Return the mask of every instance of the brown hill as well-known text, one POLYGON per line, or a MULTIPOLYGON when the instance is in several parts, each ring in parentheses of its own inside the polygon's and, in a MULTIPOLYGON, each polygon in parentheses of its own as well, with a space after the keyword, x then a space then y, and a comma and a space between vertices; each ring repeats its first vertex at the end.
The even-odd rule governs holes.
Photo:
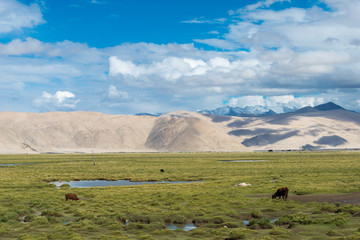
POLYGON ((160 117, 144 116, 109 115, 93 112, 65 112, 31 113, 0 112, 0 153, 33 153, 56 152, 137 152, 166 151, 241 151, 289 149, 297 149, 304 147, 313 149, 320 148, 360 148, 360 114, 339 109, 325 112, 317 111, 309 111, 256 118, 226 117, 200 114, 191 112, 171 112, 160 117))

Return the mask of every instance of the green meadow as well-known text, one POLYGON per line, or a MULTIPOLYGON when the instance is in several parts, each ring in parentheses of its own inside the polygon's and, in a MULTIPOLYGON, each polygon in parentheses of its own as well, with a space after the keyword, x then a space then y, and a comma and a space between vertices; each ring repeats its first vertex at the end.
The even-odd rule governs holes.
POLYGON ((0 166, 0 239, 164 239, 325 239, 360 239, 360 207, 356 204, 311 202, 306 203, 291 199, 296 196, 310 197, 317 195, 354 193, 360 191, 360 152, 329 152, 302 152, 300 157, 298 152, 226 153, 144 153, 94 154, 95 166, 92 154, 0 155, 0 164, 16 164, 0 166), (197 182, 178 184, 162 183, 145 185, 80 188, 69 188, 68 184, 58 188, 49 181, 96 180, 110 180, 131 179, 131 181, 197 181, 197 182), (271 199, 271 195, 279 187, 287 186, 290 191, 288 200, 271 199), (167 225, 174 224, 180 227, 190 222, 197 227, 189 232, 181 229, 170 230, 167 225), (81 199, 78 201, 65 201, 65 193, 74 193, 81 199), (266 160, 251 162, 224 162, 224 160, 266 160), (246 187, 236 186, 240 183, 252 184, 246 187))

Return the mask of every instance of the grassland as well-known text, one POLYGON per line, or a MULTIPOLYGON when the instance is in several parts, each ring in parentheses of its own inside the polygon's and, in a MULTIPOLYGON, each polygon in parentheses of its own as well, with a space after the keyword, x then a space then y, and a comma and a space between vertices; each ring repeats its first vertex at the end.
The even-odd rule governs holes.
POLYGON ((0 239, 178 239, 360 239, 360 206, 342 203, 322 203, 316 202, 302 203, 291 199, 296 196, 306 196, 360 192, 360 152, 303 152, 300 160, 299 153, 287 152, 273 152, 271 153, 195 153, 107 154, 95 154, 96 165, 93 165, 92 155, 84 154, 14 155, 0 155, 0 164, 32 163, 0 167, 0 239), (69 189, 66 185, 59 189, 47 182, 57 180, 90 180, 93 179, 105 179, 109 180, 128 179, 135 181, 155 181, 159 180, 182 181, 201 181, 187 184, 163 184, 69 189), (280 186, 287 186, 290 190, 289 201, 273 200, 269 197, 280 186), (170 230, 166 226, 171 223, 183 224, 193 222, 198 227, 192 231, 170 230), (75 192, 81 201, 65 201, 64 194, 70 192, 75 192), (256 159, 267 160, 262 162, 221 162, 221 160, 239 160, 242 159, 256 159), (243 182, 252 184, 247 187, 235 186, 243 182), (250 226, 243 225, 243 220, 249 221, 250 226), (278 218, 275 223, 269 221, 278 218))

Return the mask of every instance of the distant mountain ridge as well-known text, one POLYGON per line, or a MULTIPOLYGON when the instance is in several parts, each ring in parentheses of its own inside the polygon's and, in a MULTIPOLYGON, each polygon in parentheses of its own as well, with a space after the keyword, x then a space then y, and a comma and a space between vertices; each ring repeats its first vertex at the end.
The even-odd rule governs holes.
POLYGON ((320 111, 327 111, 340 109, 343 110, 347 110, 342 107, 332 102, 328 102, 328 103, 323 104, 313 107, 316 109, 320 111))
POLYGON ((313 107, 308 106, 300 109, 294 108, 289 108, 285 106, 273 108, 273 109, 267 107, 256 105, 258 106, 247 106, 243 108, 237 107, 231 107, 229 106, 218 108, 214 110, 200 110, 196 112, 209 115, 227 116, 250 117, 258 117, 269 116, 278 114, 295 112, 302 113, 300 112, 319 111, 327 111, 339 109, 346 110, 342 107, 332 102, 327 103, 323 104, 313 107))
MULTIPOLYGON (((297 108, 291 108, 284 106, 280 106, 271 108, 258 105, 254 106, 247 106, 242 108, 240 107, 233 107, 227 106, 218 108, 214 110, 198 110, 195 112, 207 115, 227 116, 248 117, 261 117, 275 115, 285 113, 290 113, 294 112, 301 113, 317 111, 343 110, 347 110, 342 107, 332 102, 328 102, 314 107, 307 106, 299 109, 297 108)), ((151 116, 158 117, 163 115, 167 113, 149 113, 143 112, 145 113, 138 113, 134 115, 139 116, 151 116)))

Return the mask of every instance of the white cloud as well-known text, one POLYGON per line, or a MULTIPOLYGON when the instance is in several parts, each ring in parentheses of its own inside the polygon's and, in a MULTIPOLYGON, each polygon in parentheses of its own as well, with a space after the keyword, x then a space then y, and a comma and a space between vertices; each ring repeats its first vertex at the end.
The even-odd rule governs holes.
POLYGON ((237 107, 256 106, 265 106, 265 100, 263 96, 241 96, 243 97, 232 98, 229 100, 228 105, 232 107, 237 107))
POLYGON ((0 34, 5 33, 14 32, 12 31, 17 31, 23 28, 32 28, 37 25, 44 23, 39 5, 37 4, 26 5, 15 0, 0 0, 0 34))
POLYGON ((260 62, 255 59, 251 59, 244 61, 239 60, 231 62, 227 58, 218 57, 210 58, 207 62, 201 59, 185 58, 169 57, 160 62, 154 62, 150 64, 141 64, 137 65, 130 61, 125 61, 115 57, 110 57, 109 62, 110 68, 109 75, 113 77, 120 76, 126 79, 134 80, 144 82, 152 77, 158 80, 152 84, 159 84, 160 80, 171 83, 182 81, 183 83, 198 86, 202 86, 212 84, 220 84, 224 83, 231 84, 236 84, 242 82, 247 79, 255 79, 258 73, 263 71, 266 66, 260 66, 260 62), (201 77, 202 81, 200 83, 196 77, 201 77), (229 75, 235 74, 234 78, 229 75))
POLYGON ((253 10, 265 7, 268 7, 275 3, 279 2, 283 2, 285 1, 289 2, 291 0, 263 0, 265 1, 260 1, 254 4, 248 5, 246 6, 246 10, 253 10))
POLYGON ((190 23, 201 24, 205 23, 210 24, 221 24, 225 22, 226 22, 227 19, 225 18, 221 18, 210 20, 204 19, 206 18, 200 17, 202 18, 196 18, 189 20, 182 21, 182 23, 190 23))
POLYGON ((128 99, 128 93, 124 91, 121 91, 117 90, 117 89, 114 85, 110 85, 108 91, 108 98, 113 99, 128 99))
POLYGON ((336 48, 340 49, 347 48, 353 40, 354 36, 360 36, 360 17, 358 13, 360 10, 360 2, 356 0, 337 1, 329 0, 322 1, 332 9, 332 11, 325 10, 316 6, 306 9, 294 8, 289 8, 278 11, 266 8, 277 1, 263 1, 232 12, 232 16, 233 23, 228 26, 229 32, 217 41, 222 40, 229 43, 217 44, 216 39, 195 40, 202 43, 212 44, 217 47, 223 47, 230 46, 230 49, 236 49, 231 45, 236 45, 240 48, 269 47, 283 47, 296 48, 300 50, 319 49, 327 50, 336 48), (325 44, 327 39, 337 39, 337 42, 333 42, 331 45, 325 44))
POLYGON ((283 106, 292 109, 298 109, 307 106, 315 106, 324 103, 323 97, 319 96, 308 96, 296 97, 293 95, 266 96, 256 96, 244 96, 231 98, 228 102, 227 106, 228 105, 232 107, 239 107, 243 108, 245 107, 260 106, 265 108, 270 109, 278 113, 283 113, 283 106))
POLYGON ((19 39, 15 39, 10 42, 6 44, 4 44, 0 43, 0 55, 20 55, 38 53, 44 51, 45 47, 45 45, 40 41, 39 40, 28 37, 23 41, 19 39))
POLYGON ((58 91, 54 94, 53 95, 45 91, 44 90, 41 97, 37 98, 34 102, 35 107, 39 108, 40 109, 48 111, 51 110, 72 110, 76 108, 76 105, 79 101, 73 93, 66 91, 58 91))

